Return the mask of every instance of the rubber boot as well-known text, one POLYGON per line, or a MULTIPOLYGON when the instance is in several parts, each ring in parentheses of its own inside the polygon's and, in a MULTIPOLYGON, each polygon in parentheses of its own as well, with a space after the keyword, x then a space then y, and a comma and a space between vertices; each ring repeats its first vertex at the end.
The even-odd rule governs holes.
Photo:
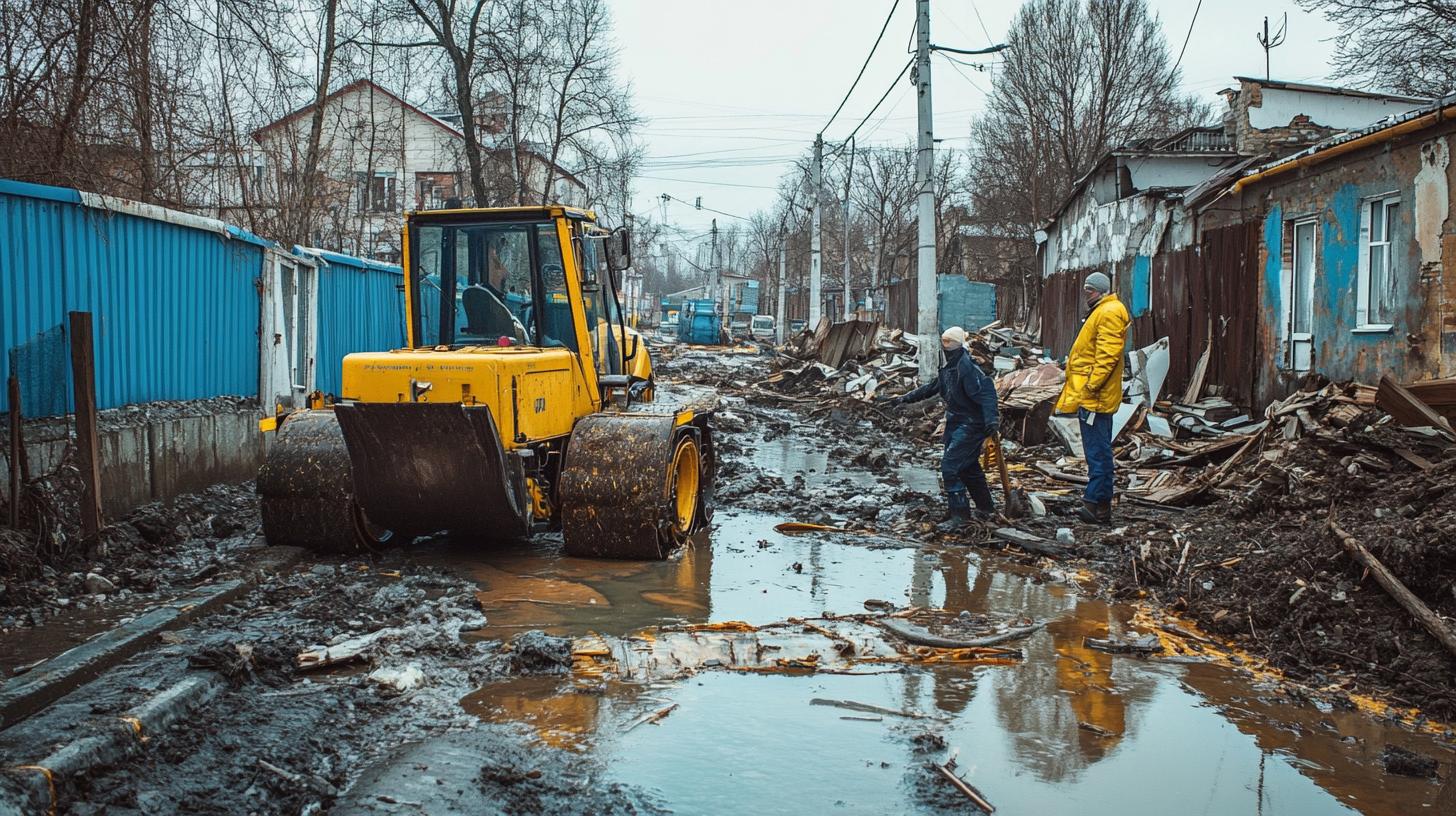
POLYGON ((985 478, 970 480, 967 484, 970 499, 974 503, 975 509, 973 516, 982 519, 992 518, 995 514, 996 509, 991 490, 985 478))
POLYGON ((1082 506, 1078 511, 1077 516, 1080 521, 1090 524, 1109 525, 1111 521, 1111 501, 1099 503, 1083 500, 1082 506))
POLYGON ((947 491, 947 514, 938 525, 939 529, 946 531, 956 530, 964 526, 971 519, 970 503, 966 492, 962 490, 947 491))

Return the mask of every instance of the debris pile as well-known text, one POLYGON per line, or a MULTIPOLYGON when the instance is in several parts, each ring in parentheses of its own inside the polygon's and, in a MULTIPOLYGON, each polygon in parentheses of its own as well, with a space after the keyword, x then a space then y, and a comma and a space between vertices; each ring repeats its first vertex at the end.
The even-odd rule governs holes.
POLYGON ((1456 692, 1447 681, 1456 669, 1456 656, 1443 647, 1456 609, 1456 459, 1451 456, 1456 439, 1443 417, 1388 378, 1378 388, 1355 383, 1316 383, 1267 407, 1259 432, 1174 443, 1136 431, 1121 452, 1131 483, 1123 499, 1188 507, 1159 521, 1132 523, 1081 549, 1089 558, 1106 559, 1121 593, 1150 596, 1187 614, 1211 631, 1240 639, 1299 679, 1351 688, 1371 679, 1395 692, 1396 698, 1447 720, 1456 714, 1456 692))

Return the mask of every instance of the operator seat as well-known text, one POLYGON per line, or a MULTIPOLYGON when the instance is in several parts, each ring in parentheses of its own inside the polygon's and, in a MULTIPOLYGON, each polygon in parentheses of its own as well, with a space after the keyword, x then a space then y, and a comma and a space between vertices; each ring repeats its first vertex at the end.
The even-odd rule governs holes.
POLYGON ((488 288, 479 284, 474 284, 465 288, 461 294, 462 302, 468 325, 462 329, 464 334, 484 337, 492 341, 501 336, 513 337, 522 343, 526 342, 525 330, 506 305, 488 288))

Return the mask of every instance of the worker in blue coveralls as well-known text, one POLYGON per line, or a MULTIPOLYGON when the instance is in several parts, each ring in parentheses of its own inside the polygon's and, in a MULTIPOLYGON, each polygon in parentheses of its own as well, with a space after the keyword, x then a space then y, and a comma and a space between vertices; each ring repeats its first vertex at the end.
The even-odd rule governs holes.
POLYGON ((945 401, 945 423, 941 472, 948 505, 947 521, 960 524, 972 517, 985 518, 996 512, 992 494, 980 464, 980 458, 985 440, 996 435, 999 427, 997 395, 993 382, 974 361, 966 348, 967 332, 959 326, 947 329, 941 336, 943 359, 937 379, 889 402, 893 406, 917 402, 938 395, 945 401))

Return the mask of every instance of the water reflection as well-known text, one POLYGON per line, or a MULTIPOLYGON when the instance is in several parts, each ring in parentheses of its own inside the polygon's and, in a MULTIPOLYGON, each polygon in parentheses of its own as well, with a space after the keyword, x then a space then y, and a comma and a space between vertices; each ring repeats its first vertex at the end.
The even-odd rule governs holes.
POLYGON ((560 678, 495 683, 466 698, 464 704, 483 719, 524 723, 550 744, 594 751, 609 762, 615 779, 654 788, 678 812, 904 812, 936 809, 904 785, 926 761, 911 741, 926 730, 940 734, 961 753, 963 769, 1003 812, 1060 812, 1072 801, 1085 813, 1262 813, 1411 812, 1456 797, 1436 784, 1385 776, 1376 758, 1387 741, 1430 755, 1435 744, 1356 713, 1321 712, 1288 702, 1224 667, 1175 665, 1106 654, 1086 648, 1084 638, 1125 632, 1130 614, 1022 569, 963 548, 868 548, 827 536, 788 537, 772 532, 773 517, 741 512, 720 514, 711 542, 699 541, 670 563, 624 564, 563 558, 554 546, 496 554, 438 552, 421 555, 475 574, 495 633, 506 636, 545 623, 562 634, 626 635, 655 625, 740 620, 763 624, 789 617, 858 612, 867 597, 956 611, 1024 616, 1048 622, 1046 628, 1021 644, 1026 659, 1012 667, 920 666, 890 673, 863 665, 864 675, 754 676, 710 670, 668 685, 586 683, 560 678), (930 719, 844 718, 855 713, 808 704, 813 697, 830 697, 931 715, 930 719), (627 730, 636 719, 672 703, 680 707, 658 724, 627 730))

